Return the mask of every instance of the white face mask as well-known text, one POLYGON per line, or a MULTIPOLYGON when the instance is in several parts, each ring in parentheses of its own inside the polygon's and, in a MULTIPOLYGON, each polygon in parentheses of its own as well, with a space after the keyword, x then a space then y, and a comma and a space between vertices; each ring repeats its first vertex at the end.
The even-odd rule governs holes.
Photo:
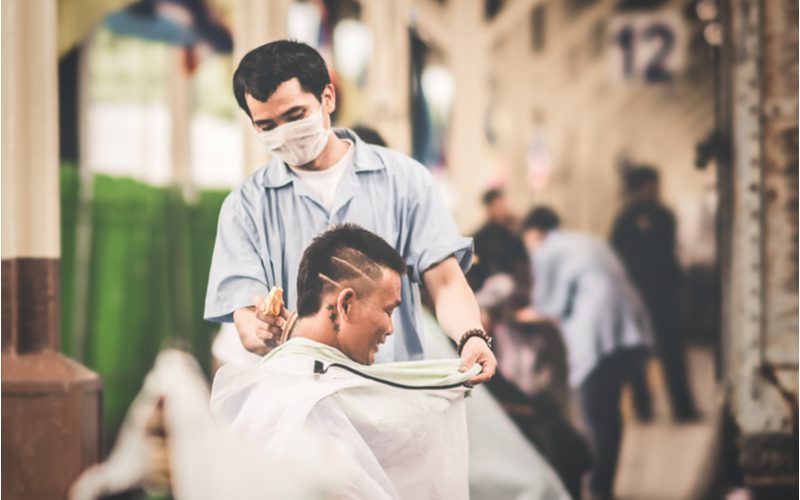
POLYGON ((272 130, 259 132, 258 139, 271 153, 275 157, 291 166, 298 166, 307 164, 315 160, 326 146, 331 130, 324 127, 323 122, 323 106, 321 105, 318 111, 303 119, 281 125, 272 130))

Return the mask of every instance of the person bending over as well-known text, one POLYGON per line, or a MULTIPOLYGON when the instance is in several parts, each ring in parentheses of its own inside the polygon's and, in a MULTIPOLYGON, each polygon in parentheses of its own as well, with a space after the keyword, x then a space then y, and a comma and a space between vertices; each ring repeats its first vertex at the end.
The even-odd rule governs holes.
POLYGON ((413 159, 389 149, 367 144, 350 130, 332 128, 332 115, 336 108, 336 95, 325 61, 319 53, 308 45, 288 40, 277 40, 253 49, 242 58, 233 76, 233 90, 239 106, 253 125, 253 132, 273 157, 227 197, 221 210, 209 277, 204 318, 211 322, 234 323, 243 347, 261 357, 285 337, 288 311, 297 308, 298 292, 294 287, 299 271, 298 260, 313 238, 335 224, 355 223, 383 238, 400 254, 408 271, 401 276, 402 303, 395 312, 395 334, 390 337, 375 362, 418 360, 425 358, 419 294, 421 284, 431 295, 440 327, 454 342, 465 344, 460 357, 465 368, 478 361, 484 369, 472 383, 486 382, 493 375, 497 363, 481 329, 480 310, 464 275, 472 261, 472 240, 461 236, 428 170, 413 159), (282 287, 286 306, 279 316, 261 315, 257 310, 272 287, 282 287))

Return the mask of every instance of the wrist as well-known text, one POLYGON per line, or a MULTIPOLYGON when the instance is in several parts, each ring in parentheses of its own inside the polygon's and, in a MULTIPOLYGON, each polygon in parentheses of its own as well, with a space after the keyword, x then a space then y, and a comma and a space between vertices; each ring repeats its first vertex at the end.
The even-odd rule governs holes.
POLYGON ((467 344, 471 342, 474 343, 473 339, 477 339, 486 344, 490 350, 492 346, 492 337, 482 329, 471 329, 464 333, 459 340, 457 348, 459 356, 461 355, 467 344))
POLYGON ((248 307, 242 307, 234 310, 232 314, 232 318, 234 322, 235 322, 244 317, 248 313, 254 313, 256 309, 252 306, 248 307))

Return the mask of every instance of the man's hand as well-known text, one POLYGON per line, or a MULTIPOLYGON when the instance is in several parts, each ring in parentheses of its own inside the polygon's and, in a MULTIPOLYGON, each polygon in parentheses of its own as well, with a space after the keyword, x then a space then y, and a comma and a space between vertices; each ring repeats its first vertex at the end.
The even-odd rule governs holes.
MULTIPOLYGON (((481 312, 477 302, 456 259, 451 256, 424 272, 423 279, 434 303, 437 318, 443 330, 457 344, 464 332, 482 327, 481 312)), ((461 372, 466 371, 477 362, 484 368, 481 373, 466 382, 471 385, 488 381, 495 374, 497 362, 495 357, 484 340, 478 337, 467 339, 461 354, 461 372)))
POLYGON ((269 315, 262 315, 256 312, 261 309, 265 298, 256 295, 253 299, 254 306, 237 309, 234 313, 234 322, 243 345, 249 351, 261 356, 265 355, 275 347, 281 336, 286 320, 289 316, 289 312, 282 306, 280 316, 276 317, 269 315))
POLYGON ((474 385, 490 380, 495 373, 497 365, 497 361, 491 350, 483 339, 479 337, 473 337, 468 339, 461 353, 461 364, 460 371, 464 372, 471 368, 475 363, 479 363, 483 368, 481 372, 467 381, 467 384, 474 385))

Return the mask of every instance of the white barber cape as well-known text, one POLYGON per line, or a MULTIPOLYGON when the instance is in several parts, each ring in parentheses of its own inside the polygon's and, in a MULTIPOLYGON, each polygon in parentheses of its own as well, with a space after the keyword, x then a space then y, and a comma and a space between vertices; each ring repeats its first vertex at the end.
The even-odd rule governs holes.
MULTIPOLYGON (((316 447, 306 449, 337 469, 342 482, 335 498, 362 499, 465 499, 469 497, 468 478, 468 444, 464 403, 465 381, 480 371, 479 364, 460 374, 458 359, 400 362, 367 366, 356 363, 334 348, 303 338, 294 338, 274 350, 254 365, 224 365, 216 374, 212 388, 211 411, 217 419, 228 423, 235 433, 275 457, 291 451, 296 455, 298 439, 313 436, 316 447)), ((306 470, 310 480, 320 471, 306 470)))

